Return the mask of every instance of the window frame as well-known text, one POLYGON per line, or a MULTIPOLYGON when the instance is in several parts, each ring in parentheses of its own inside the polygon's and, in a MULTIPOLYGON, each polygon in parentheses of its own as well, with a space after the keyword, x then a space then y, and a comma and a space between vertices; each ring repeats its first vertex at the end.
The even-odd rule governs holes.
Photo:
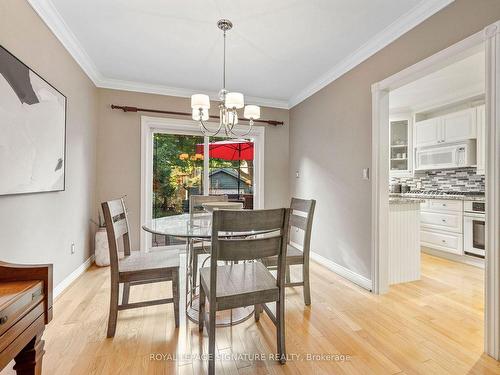
MULTIPOLYGON (((176 119, 160 117, 141 116, 141 221, 141 225, 151 225, 152 215, 152 190, 153 168, 153 133, 161 133, 179 135, 185 135, 200 136, 204 137, 204 167, 203 190, 204 194, 208 195, 210 187, 208 162, 209 164, 209 151, 208 144, 211 138, 203 135, 197 122, 190 120, 176 119)), ((253 140, 255 149, 254 156, 254 179, 253 183, 254 199, 254 208, 259 209, 264 207, 264 162, 265 128, 261 126, 254 126, 250 134, 244 137, 253 140)), ((140 236, 141 251, 147 252, 151 250, 152 234, 141 229, 140 236)), ((246 132, 250 127, 245 124, 239 124, 238 127, 242 132, 246 132)), ((218 127, 218 123, 208 122, 207 127, 214 130, 218 127)), ((174 247, 178 249, 178 245, 157 247, 153 249, 166 249, 174 247)))

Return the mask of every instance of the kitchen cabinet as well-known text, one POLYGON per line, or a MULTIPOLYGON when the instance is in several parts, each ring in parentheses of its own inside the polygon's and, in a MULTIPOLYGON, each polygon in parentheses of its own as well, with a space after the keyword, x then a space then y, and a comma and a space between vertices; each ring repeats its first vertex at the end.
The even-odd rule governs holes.
POLYGON ((476 133, 477 111, 475 107, 463 110, 421 121, 415 123, 415 147, 423 147, 463 141, 476 138, 476 133))
POLYGON ((447 143, 463 141, 476 138, 476 108, 469 108, 469 109, 458 111, 441 117, 442 129, 442 141, 447 143))
POLYGON ((482 105, 477 108, 476 114, 477 132, 477 175, 485 175, 486 145, 486 120, 485 105, 482 105))
POLYGON ((411 115, 402 115, 390 118, 390 153, 389 151, 390 159, 390 176, 408 176, 412 174, 413 154, 413 144, 412 140, 413 136, 412 119, 411 115))
POLYGON ((415 123, 415 147, 421 147, 430 146, 438 144, 442 140, 441 133, 441 122, 439 118, 430 119, 418 122, 415 123))
POLYGON ((430 199, 421 205, 420 223, 421 227, 420 236, 421 245, 426 247, 454 254, 463 255, 463 202, 460 200, 452 200, 430 199))

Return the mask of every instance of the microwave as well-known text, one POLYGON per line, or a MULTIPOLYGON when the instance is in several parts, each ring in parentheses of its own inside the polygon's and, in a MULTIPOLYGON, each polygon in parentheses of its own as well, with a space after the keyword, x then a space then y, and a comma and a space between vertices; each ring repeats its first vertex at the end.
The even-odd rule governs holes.
POLYGON ((423 148, 419 148, 416 150, 415 161, 415 170, 427 170, 451 168, 456 168, 471 167, 476 165, 476 145, 475 141, 472 140, 463 142, 457 144, 437 146, 423 148))

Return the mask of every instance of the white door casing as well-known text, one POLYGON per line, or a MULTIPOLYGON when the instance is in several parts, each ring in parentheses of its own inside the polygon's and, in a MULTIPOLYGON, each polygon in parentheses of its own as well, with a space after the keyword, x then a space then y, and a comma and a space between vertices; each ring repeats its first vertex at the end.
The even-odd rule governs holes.
POLYGON ((387 125, 389 121, 389 92, 466 57, 471 49, 484 44, 486 55, 486 126, 485 158, 486 182, 486 246, 487 250, 485 280, 485 310, 484 349, 487 354, 498 360, 500 360, 500 184, 500 20, 479 32, 394 75, 372 85, 372 240, 372 292, 381 294, 388 291, 388 255, 386 250, 388 241, 388 223, 389 169, 388 148, 389 130, 387 125))

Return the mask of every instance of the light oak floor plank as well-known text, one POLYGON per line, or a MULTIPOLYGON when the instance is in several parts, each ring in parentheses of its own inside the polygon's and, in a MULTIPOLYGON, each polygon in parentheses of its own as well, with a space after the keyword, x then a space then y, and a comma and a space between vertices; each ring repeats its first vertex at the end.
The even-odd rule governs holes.
MULTIPOLYGON (((312 307, 304 307, 301 288, 287 289, 286 314, 286 345, 290 359, 283 367, 267 355, 275 352, 276 339, 274 326, 264 313, 258 324, 251 320, 231 328, 218 328, 216 349, 220 357, 216 364, 217 373, 230 375, 261 374, 500 374, 500 363, 483 354, 483 335, 484 271, 478 268, 422 254, 422 280, 393 286, 387 295, 377 296, 353 284, 316 263, 311 264, 312 307), (346 355, 348 360, 327 360, 325 355, 346 355), (307 361, 309 355, 323 356, 324 360, 307 361), (265 360, 254 360, 261 355, 265 360)), ((181 327, 175 330, 173 305, 153 306, 120 312, 115 339, 106 339, 106 330, 109 296, 109 269, 92 267, 59 297, 54 306, 54 319, 45 331, 44 374, 59 375, 100 374, 179 374, 193 375, 206 374, 207 363, 195 357, 208 352, 207 333, 199 334, 197 325, 190 323, 181 312, 181 327)), ((171 297, 171 288, 168 282, 131 287, 130 302, 161 297, 171 297)), ((292 267, 292 279, 300 279, 300 267, 292 267)), ((8 367, 0 375, 10 375, 14 372, 8 367)), ((181 307, 186 302, 182 292, 181 307)), ((180 283, 186 282, 182 274, 180 283)))

